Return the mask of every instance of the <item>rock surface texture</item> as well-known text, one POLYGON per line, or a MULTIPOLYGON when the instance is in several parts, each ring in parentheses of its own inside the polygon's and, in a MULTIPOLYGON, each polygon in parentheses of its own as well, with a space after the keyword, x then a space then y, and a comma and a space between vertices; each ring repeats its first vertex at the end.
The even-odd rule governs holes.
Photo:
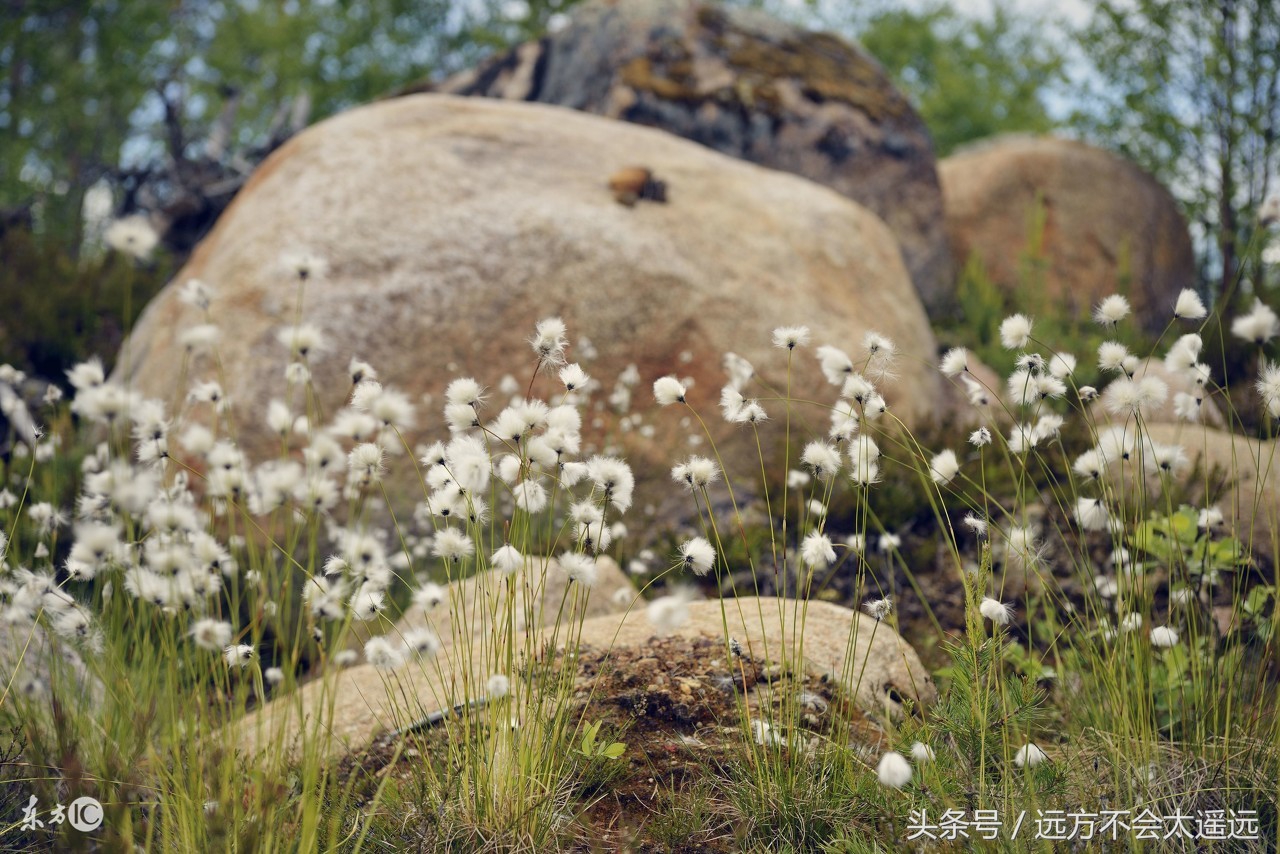
MULTIPOLYGON (((419 94, 352 110, 297 135, 265 163, 177 277, 146 309, 123 353, 118 374, 146 396, 181 402, 193 380, 218 378, 229 395, 241 443, 252 461, 278 457, 281 439, 265 424, 268 401, 285 398, 289 349, 277 339, 281 329, 300 320, 320 328, 327 341, 308 355, 317 409, 329 416, 344 404, 351 389, 348 360, 361 357, 378 369, 381 381, 417 402, 432 394, 407 441, 447 440, 442 392, 455 376, 473 376, 491 390, 484 418, 494 418, 507 400, 496 388, 511 374, 523 394, 537 361, 527 342, 538 320, 559 314, 573 343, 566 354, 602 385, 585 412, 583 457, 609 449, 624 454, 637 472, 636 508, 662 515, 689 514, 693 502, 670 482, 670 466, 709 445, 685 406, 656 410, 651 383, 669 373, 692 380, 687 399, 702 414, 730 470, 752 478, 760 468, 752 430, 726 423, 716 410, 728 350, 746 357, 771 384, 747 387, 748 396, 773 397, 787 383, 787 353, 771 343, 771 330, 782 324, 808 324, 813 344, 795 353, 792 383, 796 396, 833 403, 839 391, 823 380, 812 346, 832 343, 862 362, 864 332, 874 329, 892 338, 899 349, 898 379, 883 389, 894 413, 910 425, 928 418, 942 388, 933 364, 936 345, 890 230, 864 207, 809 181, 733 159, 662 132, 549 106, 419 94), (222 331, 216 365, 207 355, 188 359, 180 336, 205 315, 180 299, 181 286, 195 276, 217 290, 209 315, 222 331), (608 187, 611 174, 631 163, 643 163, 667 185, 668 200, 619 204, 608 187), (282 264, 282 254, 301 247, 324 257, 329 269, 301 286, 282 264), (628 425, 617 404, 605 401, 618 378, 635 365, 628 425)), ((774 420, 760 428, 766 452, 779 447, 784 434, 781 403, 765 401, 774 420)), ((557 404, 565 391, 553 375, 543 372, 532 393, 557 404)), ((809 408, 805 414, 825 434, 827 411, 809 408)), ((422 497, 422 486, 390 494, 422 497)), ((413 473, 402 456, 391 465, 413 473)))
MULTIPOLYGON (((688 621, 665 636, 724 639, 724 624, 750 658, 777 662, 782 656, 778 630, 784 615, 791 639, 797 626, 804 625, 803 658, 807 671, 834 680, 864 711, 901 715, 904 700, 926 705, 937 701, 936 687, 913 649, 888 625, 831 603, 809 602, 805 619, 792 623, 796 601, 749 597, 725 601, 723 615, 719 601, 691 602, 688 621)), ((379 670, 368 664, 338 671, 300 688, 297 695, 283 696, 241 722, 237 740, 248 754, 268 744, 274 750, 306 728, 322 727, 332 735, 326 746, 332 756, 366 747, 380 733, 410 726, 436 711, 448 709, 470 698, 460 688, 469 664, 483 657, 450 647, 428 662, 411 663, 396 671, 379 670)), ((582 624, 581 641, 585 647, 602 650, 633 648, 650 643, 656 633, 640 606, 626 613, 589 618, 582 624)), ((487 673, 474 673, 466 680, 482 686, 487 673)))
MULTIPOLYGON (((501 575, 498 570, 486 570, 482 573, 447 584, 441 605, 428 612, 420 605, 412 604, 395 624, 399 635, 417 629, 430 629, 444 645, 450 645, 459 637, 472 635, 477 628, 464 629, 454 624, 454 613, 475 614, 482 610, 488 613, 498 613, 500 609, 501 575)), ((523 630, 528 615, 540 625, 554 621, 561 603, 568 595, 569 580, 554 558, 529 558, 544 580, 536 589, 523 585, 517 586, 516 627, 523 630)), ((602 555, 596 558, 597 576, 594 588, 585 605, 585 616, 589 618, 624 612, 636 602, 639 595, 631 581, 612 558, 602 555)), ((358 650, 370 636, 380 634, 382 630, 376 622, 353 624, 351 647, 358 650)), ((483 625, 472 618, 472 627, 483 625)))
POLYGON ((763 14, 696 0, 616 0, 586 4, 575 11, 566 27, 535 42, 526 43, 442 83, 439 92, 556 104, 629 122, 660 128, 738 158, 809 178, 859 202, 882 218, 896 236, 913 282, 930 312, 944 310, 950 300, 952 279, 932 143, 922 120, 870 55, 835 36, 798 29, 763 14))
POLYGON ((1128 295, 1139 323, 1157 333, 1168 323, 1179 290, 1195 285, 1194 259, 1188 228, 1171 194, 1148 174, 1118 155, 1077 142, 1046 137, 1009 136, 982 143, 941 160, 938 167, 944 195, 946 225, 955 262, 959 267, 976 255, 995 284, 1010 290, 1020 286, 1038 201, 1043 207, 1043 271, 1044 310, 1072 310, 1087 316, 1102 297, 1119 292, 1128 295))

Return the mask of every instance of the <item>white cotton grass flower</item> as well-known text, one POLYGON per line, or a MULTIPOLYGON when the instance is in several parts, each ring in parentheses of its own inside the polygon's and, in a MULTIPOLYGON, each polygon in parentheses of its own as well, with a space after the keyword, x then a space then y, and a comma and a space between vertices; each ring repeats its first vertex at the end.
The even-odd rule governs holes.
POLYGON ((533 479, 526 479, 517 484, 513 489, 515 505, 522 510, 532 515, 539 513, 546 508, 548 501, 547 491, 541 483, 533 479))
POLYGON ((772 340, 775 347, 792 351, 797 347, 807 345, 810 339, 810 329, 806 326, 789 326, 774 328, 772 335, 772 340))
POLYGON ((751 720, 753 737, 756 743, 761 746, 770 747, 779 747, 785 745, 785 739, 767 722, 756 719, 751 720))
POLYGON ((1074 374, 1078 365, 1078 361, 1074 355, 1065 352, 1054 354, 1049 361, 1048 365, 1048 369, 1051 376, 1059 380, 1065 380, 1074 374))
POLYGON ((1142 614, 1137 612, 1129 612, 1121 620, 1119 624, 1120 630, 1127 633, 1137 631, 1143 626, 1144 622, 1142 614))
POLYGON ((208 284, 197 278, 189 278, 178 291, 178 299, 185 304, 204 311, 210 307, 214 294, 213 290, 208 284))
POLYGON ((484 401, 484 389, 475 379, 467 377, 453 379, 446 388, 445 397, 447 404, 474 408, 484 401))
POLYGON ((1019 566, 1028 566, 1038 561, 1042 555, 1042 547, 1037 540, 1035 532, 1026 526, 1012 526, 1005 536, 1005 542, 1003 558, 1006 562, 1019 566))
POLYGON ((179 344, 192 356, 202 355, 212 352, 216 347, 220 337, 220 330, 215 324, 201 324, 187 328, 178 337, 179 344))
POLYGON ((560 566, 566 573, 570 582, 576 582, 588 591, 595 586, 598 580, 598 568, 594 559, 588 555, 574 552, 565 552, 559 558, 560 566))
POLYGON ((253 646, 245 644, 229 645, 224 648, 223 653, 224 659, 228 667, 245 668, 253 659, 255 654, 255 650, 253 646))
POLYGON ((1014 759, 1015 765, 1019 768, 1033 768, 1039 765, 1049 758, 1047 754, 1035 744, 1031 743, 1027 743, 1016 752, 1014 759))
POLYGON ((984 597, 979 606, 979 611, 983 617, 989 620, 994 624, 1000 626, 1008 625, 1013 618, 1013 607, 990 597, 984 597))
POLYGON ((1259 299, 1255 298, 1254 305, 1249 312, 1236 318, 1233 322, 1231 327, 1233 335, 1247 342, 1259 345, 1265 344, 1280 333, 1280 320, 1274 311, 1259 299))
POLYGON ((678 551, 680 558, 680 565, 699 576, 704 576, 713 568, 716 556, 715 550, 709 541, 702 537, 695 537, 681 544, 678 551))
POLYGON ((564 363, 564 351, 568 344, 565 324, 558 316, 540 320, 536 325, 534 334, 529 343, 542 364, 559 365, 564 363))
POLYGON ((679 590, 674 593, 655 598, 647 605, 646 614, 649 621, 660 634, 670 634, 677 631, 689 621, 689 595, 687 591, 679 590))
POLYGON ((98 387, 105 383, 105 370, 100 357, 94 356, 84 362, 76 364, 73 368, 66 370, 65 373, 71 386, 78 391, 83 391, 98 387))
POLYGON ((357 358, 353 357, 349 360, 347 371, 352 383, 353 387, 360 385, 363 381, 376 381, 378 378, 378 373, 370 364, 357 358))
POLYGON ((1193 289, 1188 288, 1181 291, 1176 301, 1173 313, 1175 318, 1187 320, 1198 320, 1203 318, 1208 314, 1203 302, 1193 289))
POLYGON ((1123 344, 1113 341, 1107 341, 1098 346, 1098 368, 1104 372, 1125 372, 1125 363, 1130 357, 1129 351, 1123 344))
POLYGON ((1122 377, 1109 384, 1103 395, 1103 404, 1108 411, 1115 415, 1139 413, 1160 405, 1167 399, 1168 387, 1163 381, 1153 376, 1146 376, 1139 380, 1122 377))
POLYGON ((893 604, 891 597, 885 597, 877 600, 871 600, 863 604, 863 611, 878 622, 882 621, 892 612, 893 604))
POLYGON ((195 621, 190 633, 196 645, 203 649, 215 652, 229 648, 233 637, 233 628, 230 623, 208 618, 195 621))
POLYGON ((591 480, 606 502, 624 514, 632 504, 635 481, 631 468, 624 460, 614 457, 596 455, 586 462, 586 477, 591 480))
POLYGON ((970 434, 968 439, 969 443, 979 448, 991 444, 992 440, 992 435, 990 430, 984 426, 970 434))
POLYGON ((829 481, 839 473, 841 466, 840 455, 834 446, 822 441, 812 441, 806 445, 801 457, 801 462, 811 470, 814 477, 820 481, 829 481))
POLYGON ((109 248, 127 254, 140 261, 147 261, 160 241, 159 235, 145 215, 135 214, 113 220, 104 231, 103 239, 109 248))
POLYGON ((1178 374, 1189 374, 1197 364, 1203 345, 1202 337, 1194 332, 1182 336, 1171 346, 1164 358, 1164 365, 1170 372, 1178 374))
POLYGON ((986 519, 979 516, 972 512, 968 512, 965 516, 962 521, 964 525, 974 532, 979 538, 985 537, 988 530, 988 523, 986 519))
POLYGON ((1158 626, 1151 629, 1150 636, 1150 640, 1153 647, 1158 648, 1171 648, 1178 644, 1179 638, 1178 632, 1173 628, 1166 626, 1158 626))
POLYGON ((1182 446, 1153 443, 1149 446, 1151 454, 1150 459, 1161 472, 1171 475, 1179 474, 1187 469, 1191 464, 1182 446))
POLYGON ((504 575, 511 576, 517 573, 522 567, 524 563, 524 557, 515 547, 508 543, 497 549, 491 557, 490 562, 492 566, 504 575))
POLYGON ((305 360, 312 354, 326 348, 326 338, 319 328, 312 324, 304 323, 282 327, 277 333, 277 340, 288 349, 291 355, 305 360))
POLYGON ((818 531, 814 531, 807 535, 802 542, 800 553, 802 561, 812 570, 822 570, 835 563, 837 556, 830 537, 818 531))
POLYGON ((279 667, 269 667, 262 673, 267 684, 274 686, 281 684, 285 680, 285 675, 283 669, 279 667))
POLYGON ((1211 531, 1219 530, 1224 524, 1224 516, 1221 510, 1216 506, 1205 508, 1200 510, 1198 516, 1197 525, 1200 530, 1211 531))
POLYGON ((1076 502, 1075 516, 1082 530, 1089 531, 1102 531, 1107 529, 1109 515, 1106 506, 1100 498, 1079 497, 1076 502))
POLYGON ((364 646, 364 653, 366 661, 377 669, 386 670, 393 670, 399 668, 404 662, 404 656, 400 648, 394 645, 384 636, 376 636, 369 639, 364 646))
POLYGON ((281 254, 279 262, 284 271, 302 281, 319 278, 325 275, 328 270, 328 262, 323 258, 306 249, 294 249, 281 254))
POLYGON ((822 372, 827 381, 833 385, 843 385, 846 379, 854 374, 854 365, 849 355, 842 350, 828 345, 824 345, 817 348, 815 352, 819 360, 822 372))
POLYGON ((559 376, 560 380, 568 392, 582 389, 589 381, 589 377, 578 363, 574 363, 565 366, 559 372, 559 376))
POLYGON ((350 473, 362 483, 375 483, 380 481, 385 469, 383 464, 385 452, 381 446, 374 443, 361 443, 354 448, 348 456, 348 464, 350 473))
POLYGON ((1102 300, 1096 307, 1093 314, 1094 321, 1105 327, 1113 328, 1121 321, 1130 315, 1131 308, 1129 302, 1123 295, 1110 295, 1102 300))
POLYGON ((728 387, 739 391, 747 386, 755 375, 755 370, 750 361, 733 352, 725 352, 722 362, 724 369, 729 378, 728 387))
POLYGON ((933 482, 941 485, 949 483, 959 471, 960 465, 957 456, 954 451, 948 449, 940 452, 931 459, 930 466, 930 475, 933 482))
POLYGON ((658 404, 662 406, 686 402, 686 388, 675 376, 665 376, 655 381, 653 387, 654 396, 658 404))
POLYGON ((1256 381, 1255 386, 1261 400, 1271 417, 1280 419, 1280 364, 1264 360, 1260 367, 1258 379, 1256 381))
POLYGON ((930 746, 920 741, 913 742, 911 750, 911 757, 918 763, 923 763, 935 760, 935 752, 930 746))
POLYGON ((999 332, 1002 344, 1007 349, 1015 350, 1024 348, 1029 343, 1032 331, 1032 320, 1024 314, 1018 313, 1005 318, 1000 325, 999 332))
POLYGON ((445 527, 438 531, 433 538, 432 550, 435 556, 449 562, 457 563, 471 556, 474 552, 474 544, 471 538, 465 533, 455 528, 445 527))
POLYGON ((1013 453, 1017 454, 1029 452, 1039 444, 1040 438, 1033 425, 1023 424, 1014 424, 1011 428, 1007 442, 1009 450, 1013 453))
POLYGON ((888 752, 881 757, 877 767, 877 776, 881 785, 890 788, 901 789, 910 783, 913 774, 911 766, 908 760, 897 752, 888 752))
POLYGON ((1194 395, 1183 392, 1179 392, 1174 395, 1173 410, 1175 417, 1179 420, 1189 422, 1198 422, 1202 414, 1202 399, 1194 395))
POLYGON ((496 700, 507 696, 510 692, 510 680, 507 675, 500 673, 495 673, 490 676, 486 682, 486 696, 488 700, 496 700))
POLYGON ((966 396, 972 406, 979 407, 984 407, 989 405, 991 401, 988 388, 980 382, 967 374, 962 374, 960 378, 964 385, 966 390, 966 396))
POLYGON ((721 389, 720 406, 723 418, 730 423, 740 423, 740 418, 747 405, 746 399, 737 388, 726 386, 721 389))
POLYGON ((873 376, 885 374, 885 370, 896 354, 896 345, 892 340, 882 334, 875 331, 867 331, 863 337, 863 346, 868 355, 869 368, 873 376))
POLYGON ((701 456, 692 456, 687 461, 672 468, 671 475, 673 480, 685 486, 691 491, 704 489, 719 479, 720 471, 715 461, 701 456))
POLYGON ((405 632, 402 639, 403 643, 403 652, 406 658, 410 656, 422 659, 430 659, 440 652, 443 647, 442 643, 433 632, 425 628, 421 628, 405 632))
POLYGON ((943 374, 949 377, 955 377, 968 371, 968 351, 964 348, 958 347, 947 350, 940 363, 940 369, 943 374))

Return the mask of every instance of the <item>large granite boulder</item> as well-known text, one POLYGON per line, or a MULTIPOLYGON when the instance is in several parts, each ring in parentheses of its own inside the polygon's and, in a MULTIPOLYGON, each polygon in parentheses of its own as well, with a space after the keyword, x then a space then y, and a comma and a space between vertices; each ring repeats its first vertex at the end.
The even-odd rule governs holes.
MULTIPOLYGON (((651 645, 654 636, 723 639, 726 629, 749 659, 771 663, 794 660, 792 649, 800 651, 804 669, 839 686, 861 709, 879 715, 901 716, 905 700, 922 707, 938 700, 934 681, 910 645, 889 625, 832 603, 745 597, 721 601, 690 602, 686 621, 660 634, 649 621, 642 606, 621 614, 588 618, 582 625, 579 640, 583 648, 614 652, 651 645), (779 639, 783 619, 788 633, 786 642, 779 639)), ((238 723, 236 740, 248 755, 263 749, 295 749, 303 733, 325 734, 319 749, 331 758, 368 746, 379 733, 408 728, 461 704, 483 699, 485 653, 473 650, 447 649, 429 661, 414 661, 396 670, 380 670, 368 664, 334 672, 264 706, 238 723), (476 686, 469 696, 465 686, 476 686)), ((556 646, 563 649, 567 630, 560 626, 556 646)), ((593 673, 581 675, 589 690, 593 673)), ((542 638, 551 637, 552 629, 543 629, 542 638)), ((734 667, 724 665, 726 675, 733 675, 734 667)))
POLYGON ((930 314, 947 308, 953 282, 942 217, 942 207, 931 140, 923 121, 870 55, 833 35, 794 28, 757 11, 729 8, 698 0, 611 0, 584 4, 573 12, 566 27, 537 41, 516 47, 433 88, 450 93, 550 103, 666 130, 732 156, 809 178, 859 202, 885 220, 898 241, 911 277, 930 314))
POLYGON ((1044 268, 1032 274, 1042 276, 1045 310, 1074 311, 1087 316, 1102 297, 1119 292, 1129 296, 1138 323, 1156 333, 1169 322, 1178 292, 1195 284, 1194 258, 1188 228, 1172 195, 1152 177, 1121 156, 1074 141, 1048 137, 1008 136, 977 144, 942 160, 938 167, 943 189, 947 230, 956 264, 962 265, 976 255, 996 284, 1010 291, 1024 282, 1033 218, 1042 204, 1044 268))
MULTIPOLYGON (((685 407, 656 410, 650 384, 668 373, 693 379, 687 400, 703 415, 729 470, 752 478, 760 469, 753 431, 725 423, 717 411, 724 353, 731 350, 752 361, 769 385, 751 385, 747 394, 766 397, 787 386, 787 354, 772 345, 770 331, 781 324, 807 323, 815 345, 829 342, 861 359, 863 333, 874 329, 892 338, 900 351, 897 380, 883 389, 894 413, 910 425, 931 417, 942 386, 933 364, 936 346, 892 234, 878 218, 852 201, 809 181, 730 158, 668 134, 551 106, 420 94, 356 109, 314 126, 285 145, 264 164, 176 278, 146 309, 120 359, 119 375, 149 397, 180 402, 194 379, 217 377, 228 393, 240 443, 252 460, 278 457, 281 438, 267 426, 268 402, 286 396, 285 372, 291 355, 278 333, 298 320, 318 326, 329 341, 309 356, 314 393, 308 411, 332 415, 351 392, 350 358, 363 358, 413 401, 434 394, 406 441, 447 438, 441 393, 454 376, 473 376, 490 389, 489 419, 506 403, 498 388, 504 375, 515 375, 523 393, 537 361, 527 342, 539 318, 562 316, 574 344, 568 355, 603 385, 584 417, 584 454, 612 449, 625 454, 637 472, 636 508, 689 515, 693 501, 670 483, 670 465, 710 448, 685 407), (216 358, 188 357, 182 334, 205 315, 182 300, 182 285, 194 276, 217 288, 210 315, 223 331, 216 358), (627 164, 643 164, 667 185, 667 201, 619 205, 607 187, 611 176, 627 164), (283 266, 282 255, 303 246, 327 260, 328 271, 300 285, 283 266), (638 380, 625 416, 603 398, 632 364, 638 380)), ((833 403, 837 392, 825 383, 811 348, 799 350, 790 376, 795 396, 833 403)), ((785 430, 781 403, 764 401, 775 421, 760 428, 765 450, 780 449, 785 430)), ((551 375, 537 381, 533 393, 547 399, 564 393, 551 375)), ((825 434, 826 411, 801 407, 809 423, 825 434)), ((390 495, 423 496, 420 483, 390 495)))

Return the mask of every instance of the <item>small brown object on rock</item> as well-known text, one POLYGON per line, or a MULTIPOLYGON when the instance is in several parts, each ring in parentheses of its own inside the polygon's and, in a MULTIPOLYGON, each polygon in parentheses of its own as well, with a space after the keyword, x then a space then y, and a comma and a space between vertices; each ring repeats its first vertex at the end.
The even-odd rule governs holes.
POLYGON ((638 200, 646 200, 662 203, 666 203, 666 183, 656 179, 650 169, 637 166, 629 166, 618 171, 609 179, 609 187, 617 202, 631 208, 638 200))

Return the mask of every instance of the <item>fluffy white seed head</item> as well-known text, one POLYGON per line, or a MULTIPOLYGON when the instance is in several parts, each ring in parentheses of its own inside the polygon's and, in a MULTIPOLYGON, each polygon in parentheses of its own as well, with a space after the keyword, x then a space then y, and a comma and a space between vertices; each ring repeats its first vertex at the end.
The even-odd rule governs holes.
POLYGON ((889 752, 882 756, 877 767, 877 775, 880 782, 883 786, 891 788, 902 788, 910 782, 912 777, 912 769, 908 760, 897 752, 889 752))
POLYGON ((1036 744, 1028 743, 1018 750, 1014 758, 1015 765, 1020 768, 1025 767, 1029 768, 1038 766, 1049 757, 1036 744))
POLYGON ((1207 315, 1207 311, 1202 300, 1193 290, 1188 288, 1181 291, 1176 301, 1174 309, 1174 317, 1179 319, 1190 320, 1202 319, 1207 315))
POLYGON ((951 348, 943 357, 940 364, 940 369, 943 374, 949 377, 954 377, 968 370, 968 351, 964 348, 951 348))
POLYGON ((695 574, 699 576, 706 575, 713 567, 716 555, 714 547, 704 537, 695 537, 683 543, 679 549, 680 563, 695 574))
POLYGON ((930 464, 930 475, 934 483, 941 484, 949 483, 958 473, 960 466, 957 456, 954 451, 947 449, 934 456, 930 464))
POLYGON ((984 597, 979 607, 980 614, 987 619, 991 620, 993 624, 1001 626, 1006 625, 1011 621, 1013 614, 1013 607, 990 597, 984 597))
POLYGON ((918 763, 923 763, 935 760, 935 754, 932 748, 921 742, 918 741, 913 743, 911 751, 912 758, 918 763))
POLYGON ((659 405, 666 406, 678 402, 685 403, 686 388, 675 376, 665 376, 655 381, 653 388, 655 398, 659 405))
POLYGON ((1032 330, 1032 319, 1021 313, 1009 316, 1002 321, 999 331, 1002 344, 1006 349, 1022 349, 1029 343, 1032 330))
POLYGON ((804 539, 801 546, 801 559, 811 570, 821 570, 826 568, 836 561, 836 553, 830 539, 827 535, 814 531, 807 535, 804 539))
POLYGON ((1094 310, 1094 320, 1105 327, 1113 327, 1130 314, 1130 305, 1126 298, 1120 295, 1110 295, 1102 300, 1094 310))
POLYGON ((781 349, 792 350, 799 346, 805 346, 809 342, 810 332, 808 326, 789 326, 774 328, 772 335, 773 345, 781 349))

